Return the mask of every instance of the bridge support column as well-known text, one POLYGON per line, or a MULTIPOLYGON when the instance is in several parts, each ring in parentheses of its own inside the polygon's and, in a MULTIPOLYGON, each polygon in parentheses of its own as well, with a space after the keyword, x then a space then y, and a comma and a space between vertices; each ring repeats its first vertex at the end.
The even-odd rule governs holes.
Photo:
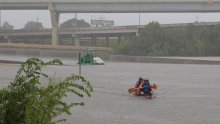
POLYGON ((132 35, 129 36, 129 41, 132 41, 134 36, 132 35))
POLYGON ((109 37, 106 37, 106 46, 109 47, 109 41, 110 41, 109 37))
POLYGON ((96 38, 97 37, 93 36, 91 38, 91 46, 95 46, 96 44, 96 38))
POLYGON ((52 45, 58 45, 59 37, 58 29, 59 21, 59 17, 60 13, 56 12, 55 9, 54 5, 51 3, 50 2, 48 8, 50 11, 51 18, 52 30, 52 45))
POLYGON ((79 37, 75 36, 75 46, 78 47, 80 46, 79 39, 79 37))
POLYGON ((9 44, 12 43, 12 39, 10 37, 6 36, 5 38, 7 39, 7 43, 9 44))
POLYGON ((9 37, 8 40, 8 44, 12 43, 12 41, 9 37))
POLYGON ((118 36, 118 44, 120 44, 122 40, 121 36, 118 36))

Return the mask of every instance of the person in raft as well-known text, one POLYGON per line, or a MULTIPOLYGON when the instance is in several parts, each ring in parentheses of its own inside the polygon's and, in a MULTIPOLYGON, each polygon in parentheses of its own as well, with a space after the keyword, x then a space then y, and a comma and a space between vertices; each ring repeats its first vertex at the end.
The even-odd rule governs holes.
POLYGON ((135 87, 137 90, 136 91, 136 95, 140 96, 141 95, 147 95, 152 96, 152 92, 153 94, 152 89, 152 88, 148 79, 144 79, 141 77, 140 77, 135 86, 135 87))

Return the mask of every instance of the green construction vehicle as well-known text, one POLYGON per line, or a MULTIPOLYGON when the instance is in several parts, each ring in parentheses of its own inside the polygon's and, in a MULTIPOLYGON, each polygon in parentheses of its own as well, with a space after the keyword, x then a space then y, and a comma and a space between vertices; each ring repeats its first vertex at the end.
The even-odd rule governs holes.
POLYGON ((84 50, 83 54, 80 60, 81 64, 90 64, 103 65, 104 63, 104 62, 101 58, 97 57, 94 56, 94 55, 95 50, 93 49, 87 49, 89 50, 84 50))

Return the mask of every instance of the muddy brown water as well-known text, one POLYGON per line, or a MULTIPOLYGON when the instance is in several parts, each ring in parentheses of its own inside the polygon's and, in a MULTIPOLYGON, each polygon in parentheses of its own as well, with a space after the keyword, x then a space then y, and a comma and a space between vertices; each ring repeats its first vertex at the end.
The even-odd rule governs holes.
MULTIPOLYGON (((104 65, 88 65, 82 66, 82 74, 86 79, 90 80, 94 88, 94 91, 91 98, 86 97, 83 99, 79 99, 74 96, 67 99, 69 101, 84 101, 86 105, 83 107, 76 107, 72 109, 73 114, 70 116, 65 116, 67 120, 66 124, 219 124, 220 122, 220 65, 201 65, 179 64, 155 64, 133 63, 107 63, 104 65), (139 97, 128 94, 127 89, 134 85, 139 76, 141 76, 149 79, 151 83, 154 83, 158 84, 159 88, 154 99, 147 99, 144 97, 139 97)), ((75 65, 76 61, 70 62, 70 60, 64 60, 64 62, 73 64, 74 65, 56 66, 49 66, 42 71, 52 76, 54 74, 60 77, 64 77, 72 73, 78 73, 78 66, 75 65)), ((7 86, 13 79, 18 69, 19 65, 7 64, 0 64, 0 86, 3 87, 7 86)))

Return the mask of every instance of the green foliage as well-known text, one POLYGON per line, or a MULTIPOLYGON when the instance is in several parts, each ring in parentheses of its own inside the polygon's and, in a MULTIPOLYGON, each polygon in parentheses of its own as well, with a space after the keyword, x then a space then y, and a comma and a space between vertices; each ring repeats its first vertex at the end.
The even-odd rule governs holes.
POLYGON ((78 20, 76 22, 75 17, 74 19, 70 19, 66 21, 61 24, 60 23, 60 28, 74 28, 75 26, 76 23, 77 25, 77 27, 90 27, 90 24, 83 20, 84 19, 78 20))
POLYGON ((48 75, 41 72, 41 69, 49 64, 63 64, 60 60, 56 59, 52 61, 46 63, 37 58, 30 58, 23 64, 21 66, 13 82, 11 82, 9 86, 0 90, 0 123, 3 124, 54 124, 60 122, 65 121, 65 119, 58 119, 57 115, 58 116, 64 113, 71 114, 70 109, 71 107, 79 105, 84 105, 84 102, 74 103, 68 103, 63 100, 66 97, 71 93, 76 95, 82 98, 85 94, 90 97, 93 90, 92 86, 91 86, 89 81, 85 80, 83 76, 73 74, 65 78, 64 80, 58 81, 54 78, 49 80, 48 86, 42 86, 40 79, 44 78, 48 79, 48 75))
POLYGON ((161 25, 157 22, 151 22, 143 29, 139 29, 139 36, 137 37, 133 40, 128 40, 126 39, 113 48, 115 53, 118 54, 132 55, 151 56, 210 56, 208 55, 215 56, 220 55, 220 25, 210 26, 196 26, 192 24, 189 25, 185 27, 161 27, 161 25))
POLYGON ((43 28, 43 26, 41 22, 29 21, 25 24, 24 29, 39 29, 43 28))

